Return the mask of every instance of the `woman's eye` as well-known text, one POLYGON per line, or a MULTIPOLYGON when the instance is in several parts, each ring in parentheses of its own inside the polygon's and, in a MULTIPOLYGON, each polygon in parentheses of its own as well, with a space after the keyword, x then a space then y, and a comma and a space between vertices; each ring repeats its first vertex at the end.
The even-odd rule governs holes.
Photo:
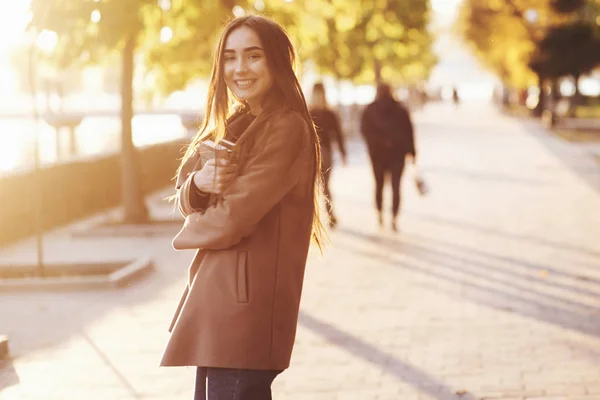
POLYGON ((252 54, 248 57, 251 58, 249 59, 256 60, 261 58, 260 54, 252 54))
POLYGON ((233 56, 224 56, 224 60, 227 61, 232 61, 236 58, 233 56))

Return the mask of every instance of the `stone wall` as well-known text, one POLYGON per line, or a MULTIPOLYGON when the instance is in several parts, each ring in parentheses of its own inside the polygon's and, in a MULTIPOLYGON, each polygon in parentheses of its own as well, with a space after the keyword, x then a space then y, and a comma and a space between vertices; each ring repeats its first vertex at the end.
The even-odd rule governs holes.
MULTIPOLYGON (((44 230, 67 224, 95 213, 121 204, 121 195, 120 154, 113 154, 47 166, 41 169, 37 180, 32 170, 0 176, 0 246, 34 234, 36 228, 35 197, 41 198, 41 223, 44 230)), ((170 184, 175 173, 185 145, 183 141, 174 141, 140 148, 138 152, 143 190, 147 195, 170 184)))

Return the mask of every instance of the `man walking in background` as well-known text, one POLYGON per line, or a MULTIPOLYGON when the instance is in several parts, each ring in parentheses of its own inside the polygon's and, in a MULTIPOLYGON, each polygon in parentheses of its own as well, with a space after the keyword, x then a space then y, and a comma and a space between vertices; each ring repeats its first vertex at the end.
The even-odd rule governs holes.
POLYGON ((378 86, 375 101, 367 106, 362 116, 361 125, 361 132, 366 142, 372 164, 376 184, 375 197, 380 226, 383 226, 383 214, 382 210, 383 200, 382 194, 385 180, 387 175, 391 175, 393 196, 391 226, 394 231, 398 231, 397 220, 400 208, 401 194, 401 180, 407 155, 410 161, 414 163, 416 154, 415 148, 413 126, 409 113, 405 106, 394 98, 391 88, 388 84, 383 83, 378 86))

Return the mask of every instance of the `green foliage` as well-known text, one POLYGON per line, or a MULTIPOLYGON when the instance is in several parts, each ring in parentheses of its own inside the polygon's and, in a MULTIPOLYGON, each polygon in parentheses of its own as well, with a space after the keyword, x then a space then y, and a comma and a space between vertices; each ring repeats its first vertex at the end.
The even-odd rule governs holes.
MULTIPOLYGON (((429 1, 415 0, 365 0, 361 1, 335 0, 319 0, 286 2, 281 0, 265 0, 261 2, 249 1, 236 1, 237 5, 252 13, 259 13, 273 18, 285 27, 299 51, 301 61, 313 59, 321 73, 357 82, 372 82, 375 78, 374 68, 376 59, 381 61, 383 77, 394 82, 409 82, 425 79, 437 61, 431 50, 433 39, 428 29, 430 8, 429 1)), ((228 10, 208 2, 178 1, 163 22, 171 24, 176 35, 168 45, 155 45, 147 52, 149 65, 159 73, 158 80, 163 90, 167 92, 183 88, 189 80, 199 77, 205 77, 209 74, 215 45, 221 26, 230 14, 228 10)))
POLYGON ((558 78, 568 75, 579 76, 591 71, 600 64, 600 40, 595 33, 593 28, 588 23, 576 21, 570 24, 557 26, 550 29, 545 36, 539 43, 538 50, 530 63, 530 67, 535 71, 549 78, 558 78))
POLYGON ((46 29, 56 32, 59 38, 58 45, 56 49, 54 59, 58 67, 63 68, 76 64, 99 63, 108 57, 109 52, 121 49, 125 37, 132 32, 136 33, 142 30, 144 26, 144 18, 149 9, 155 7, 155 3, 149 0, 31 0, 32 20, 30 26, 40 31, 46 29), (99 13, 101 18, 96 24, 92 20, 92 13, 99 13))
POLYGON ((170 10, 161 13, 159 17, 150 21, 148 25, 152 34, 147 35, 145 46, 146 67, 156 75, 157 88, 162 92, 169 93, 178 90, 184 89, 189 81, 198 77, 207 77, 210 72, 216 44, 221 27, 231 16, 231 12, 224 8, 221 3, 213 1, 172 0, 172 6, 170 10), (173 38, 164 44, 160 39, 160 30, 164 27, 170 27, 173 32, 173 38))
POLYGON ((532 54, 536 47, 536 43, 543 35, 546 28, 565 19, 551 9, 549 0, 465 0, 460 10, 456 26, 458 32, 463 38, 474 50, 479 60, 507 84, 516 87, 525 87, 535 83, 537 79, 535 75, 528 65, 532 54), (532 12, 535 18, 528 17, 532 12))
POLYGON ((588 72, 598 65, 597 56, 600 52, 598 45, 598 26, 594 27, 600 12, 600 2, 593 0, 464 0, 457 26, 464 39, 474 48, 480 60, 508 84, 519 87, 523 87, 534 83, 536 78, 533 71, 549 78, 583 74, 588 72))
POLYGON ((170 0, 170 7, 160 8, 158 0, 32 0, 31 7, 33 14, 32 26, 39 30, 48 29, 58 33, 59 43, 53 59, 59 68, 86 63, 100 63, 109 58, 110 53, 121 49, 128 35, 135 35, 138 52, 144 55, 146 72, 152 74, 158 90, 167 93, 184 88, 191 80, 209 76, 216 42, 222 26, 232 15, 232 8, 237 5, 248 12, 264 14, 273 18, 285 27, 299 50, 301 60, 313 59, 322 73, 357 82, 372 82, 375 78, 377 65, 381 65, 381 77, 392 82, 411 82, 426 79, 437 60, 431 50, 433 38, 428 29, 430 10, 429 0, 318 0, 289 2, 281 0, 170 0), (174 33, 170 41, 161 41, 161 31, 166 26, 174 33), (92 13, 102 15, 99 21, 92 21, 92 13))
POLYGON ((329 2, 323 13, 323 28, 320 30, 325 32, 316 43, 310 56, 315 60, 322 73, 327 73, 339 78, 356 81, 360 83, 371 82, 376 78, 377 65, 381 65, 381 75, 384 80, 407 83, 426 79, 437 60, 431 49, 433 39, 428 27, 431 9, 428 1, 416 0, 412 1, 400 0, 391 0, 387 1, 369 0, 358 2, 350 2, 339 0, 329 2))
POLYGON ((551 0, 551 4, 554 10, 560 13, 571 13, 576 11, 582 7, 585 4, 586 0, 551 0))

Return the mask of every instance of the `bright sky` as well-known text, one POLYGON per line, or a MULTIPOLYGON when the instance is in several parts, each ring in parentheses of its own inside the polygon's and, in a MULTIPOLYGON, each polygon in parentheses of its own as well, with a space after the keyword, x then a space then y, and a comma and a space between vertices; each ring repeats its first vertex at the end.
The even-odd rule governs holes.
POLYGON ((29 20, 28 10, 29 0, 0 0, 0 10, 3 10, 0 14, 0 91, 14 88, 15 84, 14 76, 10 69, 10 50, 16 46, 23 38, 22 33, 29 20))
POLYGON ((431 0, 432 7, 436 13, 450 14, 454 13, 457 7, 463 0, 431 0))

